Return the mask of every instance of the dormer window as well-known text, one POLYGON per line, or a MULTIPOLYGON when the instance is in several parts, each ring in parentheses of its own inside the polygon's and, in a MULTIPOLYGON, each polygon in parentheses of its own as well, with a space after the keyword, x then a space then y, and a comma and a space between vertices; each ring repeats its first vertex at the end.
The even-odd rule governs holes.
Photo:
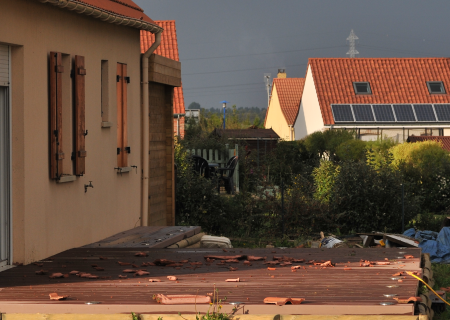
POLYGON ((369 82, 353 82, 354 89, 356 94, 363 94, 367 95, 372 93, 371 90, 369 82))
POLYGON ((430 94, 445 94, 446 92, 442 81, 429 81, 431 82, 427 82, 428 89, 430 94))

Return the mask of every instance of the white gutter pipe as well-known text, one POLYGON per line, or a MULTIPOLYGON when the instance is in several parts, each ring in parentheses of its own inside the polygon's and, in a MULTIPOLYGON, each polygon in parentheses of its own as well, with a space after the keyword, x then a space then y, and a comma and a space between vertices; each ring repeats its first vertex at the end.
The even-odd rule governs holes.
POLYGON ((155 33, 155 41, 152 45, 142 56, 142 63, 141 61, 142 69, 142 106, 141 110, 142 112, 141 116, 142 122, 142 183, 141 192, 142 190, 141 199, 141 226, 148 226, 148 211, 149 181, 148 183, 149 175, 149 124, 148 120, 149 112, 149 73, 149 57, 161 43, 161 35, 163 30, 162 29, 155 33))

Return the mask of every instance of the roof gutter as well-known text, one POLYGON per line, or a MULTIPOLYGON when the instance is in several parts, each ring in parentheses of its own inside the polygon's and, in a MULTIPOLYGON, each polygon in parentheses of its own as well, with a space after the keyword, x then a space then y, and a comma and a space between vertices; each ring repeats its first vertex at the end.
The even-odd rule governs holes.
POLYGON ((36 0, 42 3, 45 3, 53 5, 63 9, 65 9, 89 16, 100 20, 106 22, 113 24, 131 27, 136 28, 142 30, 148 31, 155 34, 159 32, 162 32, 163 28, 155 24, 138 19, 120 15, 115 13, 110 12, 76 0, 36 0))
POLYGON ((141 109, 142 133, 142 183, 141 192, 142 190, 141 199, 141 226, 148 226, 148 205, 149 181, 148 183, 149 175, 149 123, 148 119, 149 111, 149 92, 148 94, 149 86, 149 57, 161 43, 161 35, 163 30, 161 27, 155 34, 155 41, 152 45, 142 56, 141 66, 142 78, 142 105, 141 109))

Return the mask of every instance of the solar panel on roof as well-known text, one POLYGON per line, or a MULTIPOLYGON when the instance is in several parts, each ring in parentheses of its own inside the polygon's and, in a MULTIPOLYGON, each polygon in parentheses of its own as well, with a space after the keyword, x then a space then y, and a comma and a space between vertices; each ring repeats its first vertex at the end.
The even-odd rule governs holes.
POLYGON ((417 119, 417 121, 432 122, 436 121, 436 118, 431 104, 417 104, 413 105, 417 119))
POLYGON ((438 120, 439 121, 450 121, 450 104, 435 104, 434 106, 438 120))
POLYGON ((353 111, 355 117, 355 121, 367 122, 371 122, 375 121, 372 111, 371 105, 352 105, 353 111))
POLYGON ((395 104, 397 105, 393 105, 397 121, 402 122, 414 122, 416 121, 412 107, 412 105, 406 104, 395 104))
POLYGON ((353 114, 350 105, 331 105, 335 122, 354 122, 353 114))
POLYGON ((395 118, 391 105, 372 105, 373 109, 376 119, 377 122, 395 122, 395 118))

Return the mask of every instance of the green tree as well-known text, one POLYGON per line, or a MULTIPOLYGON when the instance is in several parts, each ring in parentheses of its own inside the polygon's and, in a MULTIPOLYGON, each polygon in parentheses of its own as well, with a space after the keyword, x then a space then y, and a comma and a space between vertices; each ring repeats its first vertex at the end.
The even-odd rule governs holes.
MULTIPOLYGON (((388 167, 376 170, 365 162, 350 162, 341 162, 339 173, 335 181, 330 197, 330 215, 334 216, 335 220, 344 232, 348 232, 352 231, 361 232, 381 231, 396 232, 401 231, 401 218, 402 208, 401 187, 402 177, 399 171, 388 167)), ((408 221, 417 214, 418 206, 416 200, 408 187, 405 187, 405 221, 408 221)))
POLYGON ((314 197, 318 200, 324 203, 328 203, 333 190, 336 179, 339 175, 340 167, 332 162, 324 160, 325 161, 321 161, 320 166, 313 170, 313 176, 315 184, 315 188, 314 197))
POLYGON ((188 109, 201 109, 201 107, 200 103, 196 102, 191 102, 188 107, 188 109))
POLYGON ((365 161, 366 157, 367 149, 366 142, 359 140, 349 140, 340 144, 336 149, 336 155, 340 160, 345 161, 365 161))
POLYGON ((425 142, 408 143, 400 144, 393 147, 390 150, 393 156, 392 166, 397 169, 402 173, 404 181, 409 184, 410 191, 421 201, 421 206, 424 213, 432 212, 438 214, 446 210, 450 205, 450 156, 448 151, 444 150, 439 142, 431 141, 423 141, 425 142))
POLYGON ((318 131, 313 133, 309 135, 304 139, 305 145, 308 151, 312 155, 317 155, 321 158, 325 157, 333 161, 339 160, 336 154, 337 148, 343 143, 347 141, 355 139, 354 132, 345 130, 328 130, 324 132, 318 131))

